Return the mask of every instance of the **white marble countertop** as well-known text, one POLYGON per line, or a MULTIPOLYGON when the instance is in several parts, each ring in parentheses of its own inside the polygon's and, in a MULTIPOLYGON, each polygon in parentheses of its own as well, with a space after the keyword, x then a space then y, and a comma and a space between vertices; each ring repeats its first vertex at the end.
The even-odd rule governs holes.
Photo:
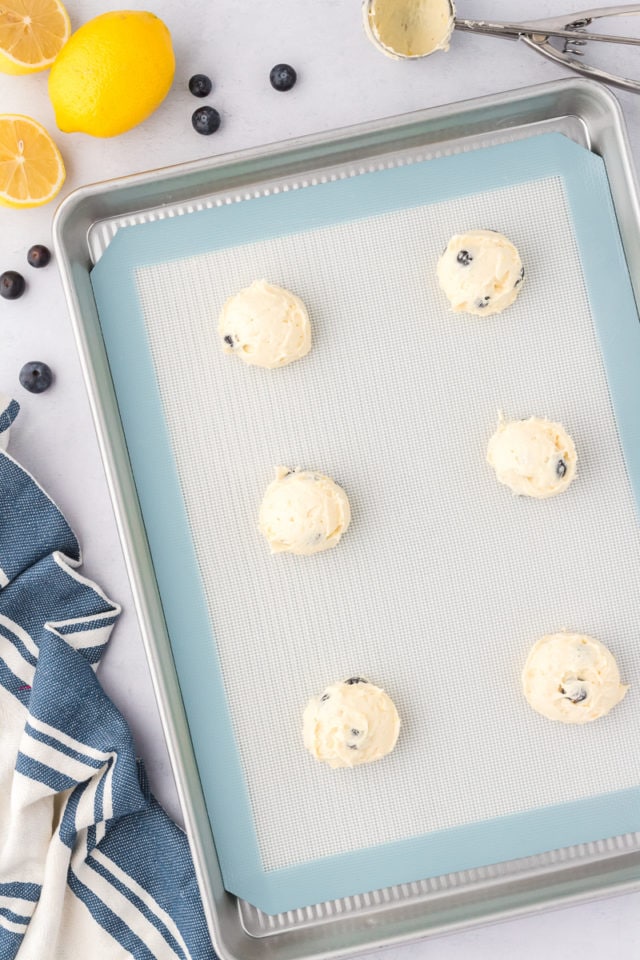
MULTIPOLYGON (((83 184, 186 161, 562 77, 570 73, 516 42, 456 33, 450 52, 412 63, 395 63, 376 52, 363 35, 359 0, 215 0, 128 2, 127 8, 151 9, 165 20, 172 33, 177 59, 175 83, 164 104, 145 124, 123 136, 105 141, 57 132, 46 90, 47 74, 15 78, 0 74, 0 112, 32 115, 50 130, 62 151, 69 175, 61 197, 83 184), (204 101, 218 107, 223 118, 220 130, 210 138, 197 135, 190 125, 191 112, 204 101), (268 82, 269 69, 277 62, 290 62, 298 71, 298 84, 287 94, 274 93, 268 82), (198 71, 210 75, 215 91, 206 101, 195 100, 186 89, 189 77, 198 71)), ((31 211, 0 210, 0 270, 19 269, 30 283, 25 295, 17 301, 0 301, 0 391, 16 397, 23 407, 11 439, 11 452, 36 477, 64 511, 83 544, 84 574, 94 579, 125 608, 99 672, 102 683, 133 728, 140 755, 145 759, 155 793, 172 816, 180 820, 180 811, 138 629, 63 293, 55 265, 36 272, 26 264, 26 252, 33 243, 50 244, 54 205, 31 211), (18 371, 29 360, 46 361, 56 374, 53 388, 38 397, 27 394, 18 384, 18 371)), ((388 950, 393 960, 511 958, 516 950, 520 960, 576 960, 586 954, 631 958, 640 955, 640 892, 388 950)), ((497 0, 458 0, 458 15, 486 19, 523 19, 564 13, 565 4, 559 0, 532 0, 508 3, 497 0)), ((636 163, 640 161, 640 96, 619 91, 636 163)), ((123 6, 112 0, 68 0, 67 5, 74 27, 103 11, 123 6)), ((617 71, 640 78, 640 58, 635 51, 613 48, 608 64, 617 71)))

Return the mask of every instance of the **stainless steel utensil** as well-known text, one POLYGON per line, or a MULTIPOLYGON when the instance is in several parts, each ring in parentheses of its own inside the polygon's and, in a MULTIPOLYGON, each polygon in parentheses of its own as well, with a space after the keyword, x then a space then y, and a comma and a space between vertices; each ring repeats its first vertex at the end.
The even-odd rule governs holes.
POLYGON ((619 18, 640 14, 640 5, 626 5, 598 8, 537 20, 517 22, 477 20, 456 17, 454 0, 449 0, 450 18, 446 24, 446 4, 438 13, 438 24, 441 34, 431 47, 423 53, 409 53, 398 51, 388 39, 383 39, 374 21, 381 18, 388 28, 392 23, 405 42, 412 34, 419 37, 420 29, 436 21, 428 21, 427 16, 433 18, 433 11, 424 8, 424 18, 418 5, 403 4, 396 2, 392 7, 389 0, 364 0, 363 8, 365 31, 376 48, 394 59, 420 59, 438 50, 447 50, 452 29, 514 40, 521 40, 529 47, 547 58, 581 74, 633 92, 640 92, 640 81, 618 75, 590 65, 584 58, 589 43, 640 46, 640 38, 599 32, 591 32, 587 29, 596 21, 608 18, 619 18), (551 41, 564 41, 560 47, 551 41))
POLYGON ((565 14, 557 17, 525 22, 493 22, 455 18, 454 29, 522 41, 529 47, 544 56, 590 78, 599 80, 633 92, 640 92, 640 81, 622 77, 595 67, 577 58, 585 55, 584 47, 593 42, 640 46, 640 38, 635 38, 591 32, 587 29, 594 21, 611 17, 620 17, 640 14, 640 5, 623 5, 615 7, 597 8, 572 14, 565 14), (560 48, 552 44, 552 39, 564 39, 564 44, 560 48))

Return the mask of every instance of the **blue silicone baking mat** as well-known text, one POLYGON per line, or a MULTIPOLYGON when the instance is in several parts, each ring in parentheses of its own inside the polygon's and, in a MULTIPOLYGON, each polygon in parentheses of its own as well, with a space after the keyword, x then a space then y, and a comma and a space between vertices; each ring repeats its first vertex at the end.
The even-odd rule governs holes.
POLYGON ((640 830, 638 667, 640 537, 635 507, 640 487, 640 328, 602 160, 559 134, 548 134, 417 163, 390 160, 386 169, 312 178, 238 196, 236 202, 119 230, 92 272, 92 284, 202 783, 226 889, 269 913, 640 830), (554 724, 530 710, 520 691, 520 671, 537 637, 566 628, 598 637, 612 649, 631 691, 607 717, 582 727, 554 724), (398 745, 383 762, 333 771, 305 753, 301 736, 303 706, 330 682, 353 675, 365 676, 391 693, 403 721, 398 745), (347 489, 353 521, 338 548, 314 557, 271 556, 256 527, 260 499, 278 464, 324 471, 347 489), (247 366, 220 351, 216 318, 226 298, 261 277, 295 291, 309 307, 315 343, 304 360, 274 371, 247 366), (434 277, 436 261, 452 233, 475 228, 500 230, 514 241, 526 266, 526 282, 516 303, 501 315, 484 319, 451 313, 434 277), (484 456, 500 410, 511 419, 542 415, 563 423, 578 448, 578 476, 566 494, 547 502, 517 498, 497 484, 484 456))

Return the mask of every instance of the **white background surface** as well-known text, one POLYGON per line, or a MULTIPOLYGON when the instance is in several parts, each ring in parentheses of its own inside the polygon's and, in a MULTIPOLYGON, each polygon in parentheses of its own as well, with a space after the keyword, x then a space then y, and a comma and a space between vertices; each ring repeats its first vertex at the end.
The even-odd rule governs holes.
MULTIPOLYGON (((74 28, 98 13, 122 7, 151 9, 165 20, 173 36, 177 65, 174 87, 161 107, 142 127, 108 141, 57 133, 46 91, 46 74, 29 77, 0 77, 0 113, 27 113, 42 122, 54 135, 66 161, 68 177, 62 196, 86 183, 234 150, 561 77, 569 73, 518 43, 457 33, 450 52, 412 63, 396 63, 377 53, 364 37, 358 0, 159 0, 118 2, 69 0, 67 4, 74 28), (203 102, 217 106, 224 120, 220 130, 210 138, 198 136, 191 128, 190 113, 203 102), (267 73, 276 62, 289 62, 297 68, 300 80, 292 92, 281 94, 271 90, 267 73), (214 82, 214 93, 205 101, 196 100, 187 92, 187 80, 195 71, 209 74, 214 82)), ((27 248, 35 242, 50 243, 53 206, 31 211, 0 210, 0 270, 19 269, 30 283, 25 296, 16 302, 0 301, 0 391, 17 397, 23 408, 13 432, 10 450, 40 481, 64 511, 83 544, 86 573, 126 608, 101 667, 101 681, 132 726, 156 794, 171 814, 179 818, 179 810, 128 586, 60 281, 54 266, 36 272, 25 263, 27 248), (42 396, 30 396, 18 385, 18 370, 28 359, 48 362, 56 374, 56 384, 42 396)), ((632 958, 640 952, 640 892, 387 951, 385 956, 402 960, 475 960, 511 958, 516 950, 519 960, 574 960, 588 954, 632 958)), ((459 0, 458 15, 488 19, 521 19, 559 14, 573 5, 555 0, 531 0, 509 3, 496 0, 459 0)), ((620 91, 636 165, 640 160, 640 97, 620 91)), ((609 62, 612 68, 640 78, 640 55, 615 48, 609 62)))

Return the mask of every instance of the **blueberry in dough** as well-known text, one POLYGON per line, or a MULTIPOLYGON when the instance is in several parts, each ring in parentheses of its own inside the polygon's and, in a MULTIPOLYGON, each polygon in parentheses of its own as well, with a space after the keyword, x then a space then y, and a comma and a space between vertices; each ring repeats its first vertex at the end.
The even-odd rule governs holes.
POLYGON ((587 699, 588 693, 584 686, 578 686, 571 689, 565 689, 565 687, 560 688, 562 695, 573 703, 579 703, 587 699))
POLYGON ((620 682, 620 673, 612 652, 599 640, 591 636, 562 631, 541 637, 531 648, 522 673, 522 685, 524 696, 534 710, 549 719, 569 724, 582 724, 602 718, 625 697, 628 687, 620 682))

